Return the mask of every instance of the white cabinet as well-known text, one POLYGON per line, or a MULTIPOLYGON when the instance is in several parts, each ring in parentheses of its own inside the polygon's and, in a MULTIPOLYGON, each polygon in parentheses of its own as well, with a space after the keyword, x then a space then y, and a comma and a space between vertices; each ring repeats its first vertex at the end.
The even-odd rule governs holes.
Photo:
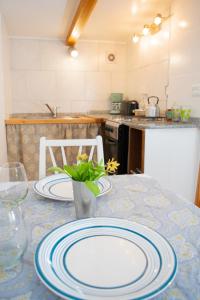
POLYGON ((134 155, 134 142, 135 136, 141 135, 140 142, 140 149, 141 153, 140 156, 141 161, 137 164, 144 172, 159 181, 162 186, 176 193, 187 200, 194 202, 199 158, 199 130, 196 128, 180 128, 146 129, 142 131, 131 128, 130 131, 129 164, 129 172, 133 165, 132 163, 134 155))

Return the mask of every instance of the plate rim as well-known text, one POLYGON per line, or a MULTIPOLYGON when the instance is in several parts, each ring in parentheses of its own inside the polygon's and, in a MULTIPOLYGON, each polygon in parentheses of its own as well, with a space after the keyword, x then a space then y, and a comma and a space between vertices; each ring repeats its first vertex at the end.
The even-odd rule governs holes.
MULTIPOLYGON (((54 196, 48 196, 43 193, 42 193, 38 190, 36 186, 40 181, 53 177, 60 175, 61 177, 62 175, 64 176, 70 180, 71 180, 70 176, 66 174, 52 174, 54 175, 47 176, 39 180, 34 182, 33 187, 34 192, 39 195, 45 198, 46 199, 51 199, 57 201, 70 202, 74 202, 74 199, 70 198, 66 198, 57 196, 53 197, 54 196)), ((97 180, 106 180, 109 184, 109 188, 105 191, 96 196, 98 197, 97 198, 102 196, 108 193, 109 193, 112 188, 112 184, 110 180, 105 176, 101 177, 97 180)), ((59 178, 58 179, 59 181, 59 178)))
MULTIPOLYGON (((47 279, 46 279, 44 275, 39 273, 38 267, 38 263, 37 263, 39 251, 45 239, 51 234, 58 229, 67 225, 68 224, 83 222, 89 220, 109 221, 111 219, 116 222, 125 221, 128 227, 128 223, 133 226, 135 224, 147 229, 164 239, 164 240, 169 246, 172 252, 174 260, 174 264, 173 269, 170 275, 160 287, 159 287, 154 291, 150 292, 145 295, 134 298, 130 298, 129 300, 137 300, 150 299, 154 297, 162 292, 167 289, 167 288, 173 281, 177 273, 178 269, 178 261, 176 253, 173 247, 167 238, 166 238, 161 234, 157 231, 145 225, 141 224, 137 222, 131 221, 127 219, 112 217, 97 217, 95 218, 88 218, 77 220, 73 220, 65 223, 54 228, 43 237, 38 244, 34 255, 34 266, 37 274, 40 280, 42 281, 44 285, 54 293, 64 299, 83 300, 85 300, 85 298, 81 298, 65 293, 67 292, 64 293, 56 287, 47 279)), ((126 229, 126 226, 123 227, 126 229)))

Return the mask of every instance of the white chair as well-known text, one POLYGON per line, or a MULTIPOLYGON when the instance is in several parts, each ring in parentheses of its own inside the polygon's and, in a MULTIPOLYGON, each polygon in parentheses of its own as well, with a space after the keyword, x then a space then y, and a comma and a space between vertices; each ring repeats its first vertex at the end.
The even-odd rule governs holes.
POLYGON ((63 165, 67 165, 67 161, 66 154, 64 148, 65 147, 79 147, 78 150, 77 155, 82 154, 82 149, 84 146, 89 147, 87 146, 91 147, 88 160, 92 160, 94 154, 95 148, 96 146, 97 160, 98 162, 102 161, 104 164, 104 160, 103 145, 102 138, 99 134, 95 139, 73 139, 53 140, 49 140, 45 138, 47 137, 41 137, 40 140, 39 161, 39 179, 44 178, 46 175, 46 159, 47 159, 46 155, 47 153, 46 148, 50 149, 49 150, 51 161, 53 166, 55 167, 57 166, 55 156, 52 147, 60 147, 62 156, 63 165))

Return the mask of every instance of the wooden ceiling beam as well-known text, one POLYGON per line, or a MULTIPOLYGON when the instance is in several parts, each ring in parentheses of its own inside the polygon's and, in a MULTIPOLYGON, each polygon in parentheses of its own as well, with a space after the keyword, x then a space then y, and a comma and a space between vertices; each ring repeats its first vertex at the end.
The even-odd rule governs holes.
POLYGON ((97 2, 97 0, 80 0, 80 2, 72 21, 72 22, 68 31, 66 41, 66 45, 70 46, 74 46, 75 45, 83 30, 83 29, 97 2))

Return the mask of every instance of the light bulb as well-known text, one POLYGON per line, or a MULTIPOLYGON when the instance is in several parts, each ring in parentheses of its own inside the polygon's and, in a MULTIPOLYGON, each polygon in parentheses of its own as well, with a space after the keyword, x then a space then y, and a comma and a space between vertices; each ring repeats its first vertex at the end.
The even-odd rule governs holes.
POLYGON ((78 50, 74 47, 69 47, 68 50, 69 53, 72 58, 77 58, 79 54, 78 50))
POLYGON ((142 31, 144 36, 147 36, 148 35, 150 30, 148 25, 144 25, 143 31, 142 31))
POLYGON ((138 43, 139 41, 139 36, 136 34, 134 34, 132 39, 133 43, 138 43))
POLYGON ((136 15, 138 11, 138 5, 136 1, 135 3, 133 3, 131 10, 133 15, 136 15))
POLYGON ((181 20, 178 25, 179 25, 180 28, 184 28, 183 29, 188 27, 188 22, 184 20, 181 20))
POLYGON ((154 24, 159 25, 162 23, 162 15, 161 14, 157 14, 155 18, 154 19, 154 24))

